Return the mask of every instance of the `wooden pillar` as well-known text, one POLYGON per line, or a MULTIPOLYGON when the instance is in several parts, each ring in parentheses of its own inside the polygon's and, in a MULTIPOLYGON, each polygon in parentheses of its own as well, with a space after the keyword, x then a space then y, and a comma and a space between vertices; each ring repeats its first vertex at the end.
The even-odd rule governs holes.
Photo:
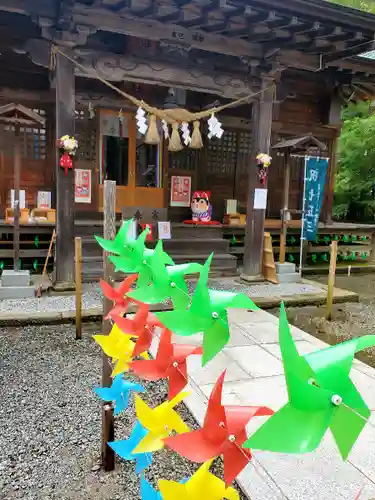
POLYGON ((253 208, 255 189, 263 189, 267 188, 267 184, 261 184, 258 175, 258 169, 256 165, 256 155, 259 153, 269 154, 270 150, 271 135, 274 94, 274 88, 271 81, 265 79, 261 82, 263 91, 259 99, 253 103, 252 126, 252 153, 251 164, 249 168, 248 200, 247 205, 247 218, 245 242, 244 263, 243 273, 240 278, 246 281, 253 281, 262 278, 262 259, 264 232, 264 223, 266 210, 253 208))
MULTIPOLYGON (((69 171, 65 176, 64 169, 59 166, 59 155, 57 151, 56 176, 56 229, 57 233, 56 244, 56 281, 59 286, 65 286, 69 287, 74 286, 74 208, 74 169, 69 171)), ((56 72, 55 76, 56 92, 56 138, 66 135, 74 135, 75 119, 75 84, 74 65, 59 53, 56 53, 56 72)))
POLYGON ((20 132, 20 127, 17 123, 15 126, 14 145, 14 215, 14 225, 13 223, 14 231, 14 259, 13 266, 15 272, 19 269, 20 247, 20 190, 21 168, 21 155, 20 132))

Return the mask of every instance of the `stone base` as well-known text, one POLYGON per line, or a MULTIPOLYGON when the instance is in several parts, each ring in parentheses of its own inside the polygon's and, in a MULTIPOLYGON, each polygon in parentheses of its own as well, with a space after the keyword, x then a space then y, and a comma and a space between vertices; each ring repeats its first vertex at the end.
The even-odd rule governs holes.
POLYGON ((276 271, 278 275, 280 274, 284 274, 295 273, 296 271, 296 265, 292 263, 288 262, 282 263, 277 263, 279 262, 275 263, 276 271))
POLYGON ((297 273, 284 273, 282 274, 278 274, 277 276, 279 280, 280 283, 300 283, 302 280, 299 274, 297 273))
POLYGON ((301 283, 301 276, 296 271, 296 265, 292 263, 286 262, 284 263, 276 263, 276 269, 278 278, 280 283, 301 283))
POLYGON ((3 270, 1 277, 1 287, 28 287, 30 284, 30 272, 26 270, 15 271, 13 270, 3 270))
POLYGON ((265 282, 265 278, 261 275, 255 276, 249 276, 243 273, 242 273, 238 281, 241 283, 246 284, 250 284, 263 283, 265 282))
POLYGON ((54 291, 59 292, 66 292, 75 291, 75 289, 76 287, 74 282, 57 282, 53 284, 53 287, 54 291))
POLYGON ((35 297, 35 289, 33 285, 28 286, 9 286, 5 287, 0 285, 0 300, 13 299, 20 299, 31 298, 35 297))

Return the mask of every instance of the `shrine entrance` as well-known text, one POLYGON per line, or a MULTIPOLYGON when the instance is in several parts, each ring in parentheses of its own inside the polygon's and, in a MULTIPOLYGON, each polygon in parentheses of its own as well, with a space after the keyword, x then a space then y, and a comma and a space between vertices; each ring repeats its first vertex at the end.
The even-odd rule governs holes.
POLYGON ((144 142, 143 138, 136 130, 135 116, 130 113, 121 113, 109 110, 100 110, 100 134, 99 139, 100 161, 99 210, 103 210, 103 183, 106 179, 116 181, 116 211, 120 213, 123 207, 134 207, 138 206, 160 208, 164 207, 163 169, 162 160, 162 145, 151 145, 144 142))

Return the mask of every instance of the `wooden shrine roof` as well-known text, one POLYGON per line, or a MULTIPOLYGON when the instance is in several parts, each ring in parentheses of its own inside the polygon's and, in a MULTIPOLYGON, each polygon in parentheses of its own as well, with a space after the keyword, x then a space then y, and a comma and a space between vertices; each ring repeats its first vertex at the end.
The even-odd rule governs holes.
POLYGON ((272 149, 284 150, 288 149, 295 152, 301 152, 306 150, 312 147, 321 151, 325 151, 328 147, 320 141, 311 134, 305 136, 292 138, 281 141, 272 146, 272 149))
MULTIPOLYGON (((247 94, 253 85, 252 79, 264 74, 274 78, 286 69, 304 70, 325 75, 327 81, 343 83, 348 87, 343 97, 347 99, 355 92, 362 97, 375 94, 375 62, 356 57, 362 53, 372 50, 375 32, 375 15, 337 5, 325 0, 37 0, 0 0, 0 51, 7 57, 6 49, 26 54, 41 68, 48 68, 50 60, 49 53, 52 42, 73 53, 88 70, 88 77, 94 78, 97 71, 110 81, 154 82, 170 87, 179 82, 189 89, 197 87, 200 92, 211 93, 230 99, 247 94)), ((77 70, 79 77, 84 75, 77 70)))

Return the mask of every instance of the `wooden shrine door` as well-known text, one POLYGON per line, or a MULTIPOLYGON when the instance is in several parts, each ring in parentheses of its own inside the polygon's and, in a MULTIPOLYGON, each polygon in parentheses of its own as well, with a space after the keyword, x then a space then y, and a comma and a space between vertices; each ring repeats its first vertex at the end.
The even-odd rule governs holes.
POLYGON ((143 138, 137 133, 135 115, 130 113, 123 113, 121 121, 118 111, 101 110, 100 121, 100 127, 99 148, 101 153, 100 164, 99 210, 103 211, 103 183, 105 179, 116 181, 116 212, 121 213, 122 207, 143 207, 164 208, 164 200, 162 154, 162 145, 151 145, 144 143, 143 138))

